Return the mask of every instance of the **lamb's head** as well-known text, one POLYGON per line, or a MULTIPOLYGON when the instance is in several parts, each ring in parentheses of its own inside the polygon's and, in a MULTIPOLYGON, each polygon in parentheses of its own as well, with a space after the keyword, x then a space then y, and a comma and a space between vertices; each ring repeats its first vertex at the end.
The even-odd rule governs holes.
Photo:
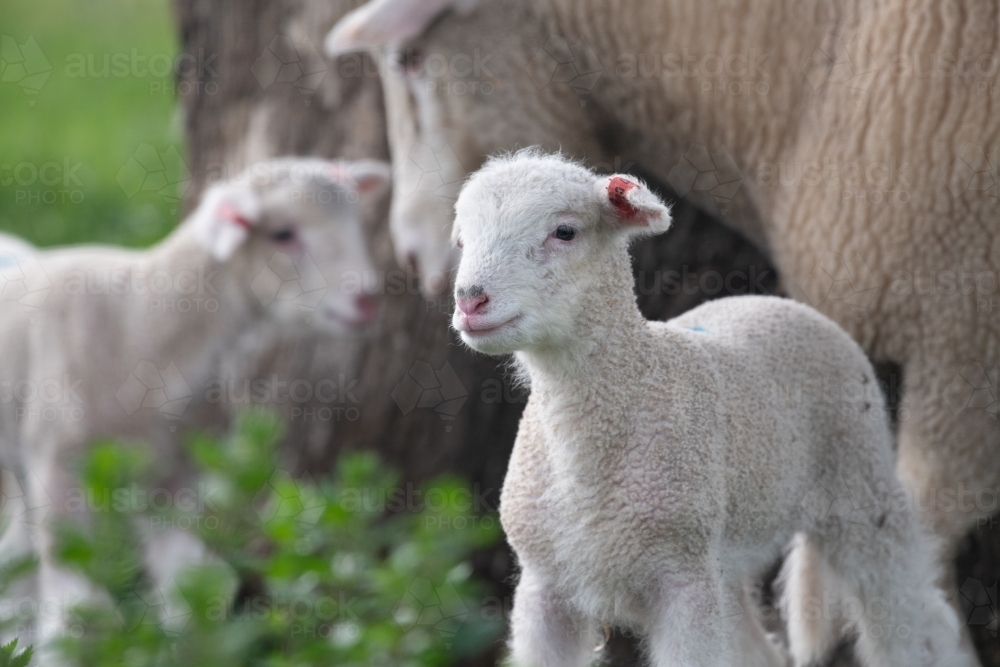
MULTIPOLYGON (((591 107, 582 107, 576 93, 568 86, 548 86, 547 61, 533 61, 551 35, 530 3, 485 2, 481 0, 373 0, 345 16, 328 35, 325 49, 332 55, 368 50, 384 65, 380 69, 387 114, 387 130, 393 159, 394 181, 390 214, 390 229, 398 263, 421 276, 421 290, 429 297, 447 292, 458 257, 449 243, 455 200, 463 180, 482 165, 488 154, 536 145, 590 160, 608 160, 589 128, 591 107)), ((340 67, 361 66, 344 60, 340 67)))
MULTIPOLYGON (((601 299, 621 297, 605 294, 611 271, 628 270, 627 244, 632 237, 666 231, 670 224, 669 210, 641 181, 626 175, 601 176, 563 157, 529 149, 507 157, 493 158, 464 184, 457 202, 453 241, 463 250, 456 278, 456 308, 452 323, 466 344, 481 352, 500 355, 517 351, 562 347, 575 338, 580 318, 601 299)), ((631 274, 623 289, 630 290, 631 274)))
POLYGON ((306 322, 323 330, 341 334, 361 329, 375 319, 378 309, 373 296, 382 287, 363 234, 360 199, 380 192, 390 181, 390 165, 376 160, 333 162, 316 158, 283 158, 254 164, 237 178, 211 187, 188 223, 199 241, 247 293, 247 300, 274 321, 291 324, 306 322))

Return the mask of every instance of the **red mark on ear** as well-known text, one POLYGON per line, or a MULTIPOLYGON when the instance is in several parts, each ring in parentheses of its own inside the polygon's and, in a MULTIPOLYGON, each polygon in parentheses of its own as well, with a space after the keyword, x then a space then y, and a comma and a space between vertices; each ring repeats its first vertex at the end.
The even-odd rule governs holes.
POLYGON ((616 176, 610 179, 607 189, 609 201, 614 207, 618 215, 621 219, 630 221, 634 223, 643 224, 647 224, 647 215, 641 211, 628 201, 627 196, 628 192, 637 187, 636 184, 621 177, 616 176))
POLYGON ((236 209, 233 205, 228 202, 222 202, 217 209, 218 216, 222 218, 230 221, 248 230, 252 229, 252 223, 236 209))

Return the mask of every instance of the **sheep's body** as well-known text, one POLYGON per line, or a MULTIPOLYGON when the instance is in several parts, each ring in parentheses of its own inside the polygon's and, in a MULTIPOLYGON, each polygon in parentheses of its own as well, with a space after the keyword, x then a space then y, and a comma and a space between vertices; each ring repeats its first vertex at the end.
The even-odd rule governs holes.
POLYGON ((513 350, 532 387, 501 497, 501 521, 523 571, 513 607, 511 648, 515 665, 588 665, 598 623, 630 626, 647 636, 654 665, 689 665, 780 664, 746 600, 748 590, 798 537, 785 571, 790 647, 797 666, 821 659, 845 625, 855 628, 864 665, 974 665, 957 647, 957 620, 934 585, 933 551, 898 484, 885 406, 870 363, 857 344, 830 320, 805 305, 772 297, 731 298, 709 303, 667 323, 647 323, 636 309, 624 227, 663 229, 662 216, 642 186, 619 175, 603 179, 559 158, 528 155, 494 161, 467 183, 456 205, 456 232, 465 247, 457 278, 456 326, 470 346, 489 353, 513 350), (844 622, 846 607, 827 608, 823 590, 859 605, 864 612, 844 622), (545 237, 569 225, 568 242, 545 237))
MULTIPOLYGON (((393 35, 374 33, 363 26, 331 34, 331 47, 339 50, 382 45, 451 63, 474 52, 491 56, 478 70, 401 68, 384 77, 391 139, 400 182, 392 202, 401 224, 424 225, 429 239, 451 220, 450 205, 440 198, 434 212, 421 190, 430 170, 425 154, 438 156, 438 172, 452 184, 496 151, 535 144, 608 165, 632 160, 715 211, 722 200, 726 219, 770 252, 792 297, 813 305, 846 329, 873 359, 900 363, 906 384, 899 429, 899 473, 912 494, 919 495, 928 522, 952 549, 977 519, 998 511, 991 499, 1000 482, 991 377, 1000 357, 996 283, 1000 270, 996 194, 1000 117, 993 105, 1000 16, 990 3, 917 1, 880 3, 749 0, 741 3, 620 1, 482 2, 433 22, 441 3, 377 0, 369 4, 399 5, 412 19, 397 18, 393 35)), ((421 259, 441 272, 441 251, 421 259)))
MULTIPOLYGON (((218 408, 207 395, 208 381, 219 378, 228 356, 241 339, 268 331, 271 320, 287 325, 304 325, 310 311, 315 315, 311 327, 346 333, 359 312, 365 278, 374 275, 363 239, 353 183, 385 182, 389 173, 381 163, 357 163, 358 181, 349 178, 347 167, 318 160, 294 159, 257 164, 241 181, 219 185, 207 193, 197 211, 164 241, 147 252, 91 246, 37 252, 18 263, 18 281, 4 300, 0 329, 0 386, 7 392, 0 404, 0 454, 25 500, 7 515, 15 518, 0 547, 4 559, 35 551, 39 555, 40 639, 46 641, 63 629, 69 605, 93 595, 84 579, 57 566, 51 552, 54 520, 87 521, 88 506, 77 498, 75 467, 95 439, 113 438, 146 443, 158 484, 182 510, 199 500, 179 438, 190 427, 218 420, 218 408), (293 282, 305 296, 283 287, 291 297, 279 290, 281 280, 293 282)), ((180 531, 167 530, 148 538, 147 568, 165 594, 178 570, 204 557, 204 547, 180 531)))

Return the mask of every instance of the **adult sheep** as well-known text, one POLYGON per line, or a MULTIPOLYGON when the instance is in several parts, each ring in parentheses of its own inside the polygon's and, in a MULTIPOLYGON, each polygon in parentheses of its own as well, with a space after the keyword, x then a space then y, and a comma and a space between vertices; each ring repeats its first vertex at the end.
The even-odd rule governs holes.
MULTIPOLYGON (((0 404, 0 463, 23 492, 23 511, 9 526, 0 545, 4 560, 33 551, 39 556, 40 639, 48 640, 63 630, 71 605, 94 595, 85 579, 59 566, 52 552, 55 524, 67 520, 86 523, 90 503, 75 501, 75 467, 93 441, 110 437, 146 442, 162 488, 191 501, 190 470, 178 438, 212 400, 206 388, 219 378, 222 363, 242 338, 269 331, 273 322, 288 327, 306 324, 345 337, 363 329, 378 312, 372 293, 380 289, 363 236, 358 201, 388 183, 389 166, 379 161, 331 162, 314 158, 286 158, 255 164, 237 178, 210 187, 195 212, 161 243, 143 252, 95 245, 38 251, 2 269, 6 284, 0 304, 0 385, 6 393, 0 404)), ((144 544, 147 572, 164 591, 179 570, 204 556, 204 547, 181 530, 152 531, 144 544)), ((8 498, 22 495, 5 488, 8 498)))
POLYGON ((511 620, 512 663, 521 667, 590 665, 600 623, 630 627, 647 636, 652 665, 781 665, 781 659, 747 607, 747 591, 791 543, 783 595, 795 667, 817 664, 835 642, 833 627, 848 617, 862 664, 955 667, 976 661, 958 648, 957 620, 937 588, 933 550, 911 505, 898 502, 889 422, 879 402, 847 389, 875 384, 875 372, 861 349, 837 325, 807 306, 776 297, 736 297, 710 302, 666 323, 644 321, 636 305, 627 243, 636 236, 667 231, 669 211, 641 182, 624 175, 601 176, 562 158, 530 151, 491 160, 461 188, 452 237, 463 250, 456 278, 454 325, 468 346, 491 355, 510 354, 532 388, 501 497, 501 521, 522 569, 511 620), (855 618, 832 612, 823 590, 862 609, 855 618), (833 510, 826 494, 851 503, 833 510))
POLYGON ((327 50, 380 49, 398 63, 383 76, 397 185, 393 203, 393 229, 404 248, 417 229, 437 243, 433 252, 414 251, 424 271, 447 272, 454 259, 442 242, 451 217, 450 201, 465 175, 495 150, 535 144, 607 165, 623 155, 717 211, 770 253, 791 296, 814 306, 845 328, 874 360, 900 363, 905 381, 898 431, 898 472, 934 530, 951 551, 978 519, 995 513, 999 477, 995 371, 1000 358, 1000 320, 994 311, 1000 259, 997 204, 999 117, 993 103, 1000 52, 1000 13, 992 3, 915 1, 905 3, 819 2, 579 2, 575 0, 476 2, 472 0, 374 0, 343 19, 328 37, 327 50))

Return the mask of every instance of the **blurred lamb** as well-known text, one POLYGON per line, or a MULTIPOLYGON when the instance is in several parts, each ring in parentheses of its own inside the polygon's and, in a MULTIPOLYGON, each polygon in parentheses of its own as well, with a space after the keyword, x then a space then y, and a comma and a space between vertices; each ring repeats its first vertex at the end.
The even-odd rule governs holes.
MULTIPOLYGON (((907 4, 798 3, 792 8, 774 0, 580 3, 574 1, 374 0, 344 18, 327 37, 328 52, 383 48, 402 65, 385 69, 384 81, 395 175, 393 228, 409 226, 406 237, 438 238, 453 216, 447 191, 435 199, 423 183, 430 175, 454 185, 493 152, 536 144, 605 165, 632 160, 711 210, 728 200, 727 220, 770 253, 791 296, 814 306, 847 330, 875 361, 900 364, 905 385, 898 429, 898 473, 950 555, 977 521, 996 512, 1000 473, 993 373, 1000 358, 1000 318, 996 317, 1000 246, 997 242, 997 141, 1000 124, 989 90, 995 87, 994 69, 972 63, 997 64, 1000 18, 990 2, 943 6, 933 0, 907 4)), ((448 272, 444 248, 418 258, 424 271, 448 272)))
POLYGON ((937 588, 931 547, 909 505, 892 503, 898 490, 890 434, 877 389, 874 372, 862 350, 836 325, 807 306, 774 297, 736 297, 709 303, 667 323, 645 321, 636 307, 627 245, 636 236, 666 231, 670 212, 641 182, 624 175, 602 177, 561 157, 528 151, 492 160, 466 182, 457 200, 453 239, 463 250, 457 274, 454 325, 467 345, 491 356, 512 353, 531 390, 501 497, 501 521, 523 571, 515 595, 510 645, 513 664, 523 667, 589 665, 601 624, 632 627, 646 636, 653 665, 781 665, 781 658, 756 621, 747 591, 795 538, 783 577, 792 657, 799 667, 815 663, 835 644, 839 612, 809 613, 827 602, 820 590, 836 590, 845 611, 852 601, 863 611, 838 630, 857 632, 858 655, 865 666, 975 665, 958 647, 957 620, 937 588))
MULTIPOLYGON (((24 489, 24 513, 13 521, 0 547, 4 560, 35 549, 40 559, 39 584, 43 610, 57 609, 38 619, 42 640, 61 630, 69 606, 94 594, 82 578, 57 566, 51 554, 53 521, 87 521, 86 510, 71 502, 77 464, 91 442, 107 436, 145 441, 164 488, 175 494, 190 488, 190 474, 177 439, 184 425, 197 423, 199 411, 205 408, 205 388, 240 341, 256 336, 273 336, 273 326, 321 328, 341 337, 362 330, 378 312, 371 293, 380 288, 363 238, 358 201, 388 184, 389 166, 379 161, 331 162, 314 158, 286 158, 255 164, 238 178, 209 188, 196 211, 160 244, 146 251, 87 246, 38 252, 8 272, 0 320, 0 387, 14 387, 10 400, 0 401, 0 454, 5 471, 16 471, 14 482, 24 489)), ((197 540, 178 530, 151 532, 147 545, 147 568, 157 582, 169 582, 180 569, 205 555, 197 540)))

